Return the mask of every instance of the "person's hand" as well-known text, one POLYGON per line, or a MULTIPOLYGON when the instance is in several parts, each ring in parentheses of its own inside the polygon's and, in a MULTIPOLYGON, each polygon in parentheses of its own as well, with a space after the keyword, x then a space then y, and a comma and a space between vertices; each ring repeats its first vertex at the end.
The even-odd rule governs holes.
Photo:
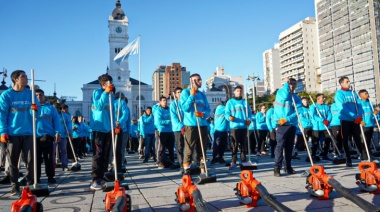
POLYGON ((32 110, 37 111, 38 111, 38 106, 36 104, 32 104, 31 107, 32 110))
POLYGON ((251 122, 250 120, 246 120, 246 126, 248 126, 252 123, 251 122))
POLYGON ((376 115, 378 114, 378 110, 374 110, 373 114, 374 112, 374 115, 376 115))
POLYGON ((203 118, 204 117, 204 113, 203 112, 195 111, 195 116, 198 117, 203 118))
POLYGON ((196 96, 197 90, 196 88, 192 88, 190 91, 190 94, 194 96, 195 94, 196 96))
POLYGON ((284 83, 289 82, 289 78, 287 77, 286 76, 283 80, 284 83))
POLYGON ((183 126, 181 129, 181 133, 183 136, 185 132, 185 128, 183 126))
POLYGON ((115 135, 116 134, 119 134, 121 132, 121 128, 120 127, 116 127, 114 130, 115 135))
POLYGON ((327 127, 329 126, 329 121, 327 120, 323 120, 323 124, 327 127))
POLYGON ((365 125, 366 127, 366 123, 362 121, 360 124, 364 127, 365 125))
POLYGON ((9 139, 9 138, 8 134, 5 134, 1 135, 1 142, 3 143, 7 143, 9 139))
POLYGON ((120 127, 120 125, 118 121, 116 121, 116 127, 120 127))
POLYGON ((111 92, 114 88, 114 85, 112 84, 110 84, 106 87, 105 92, 107 93, 111 92))
POLYGON ((233 122, 235 119, 235 117, 233 116, 229 116, 229 120, 233 122))
POLYGON ((361 116, 357 116, 357 117, 354 121, 355 124, 361 124, 362 121, 362 117, 361 116))
POLYGON ((287 122, 286 118, 282 118, 278 120, 278 124, 283 125, 287 122))

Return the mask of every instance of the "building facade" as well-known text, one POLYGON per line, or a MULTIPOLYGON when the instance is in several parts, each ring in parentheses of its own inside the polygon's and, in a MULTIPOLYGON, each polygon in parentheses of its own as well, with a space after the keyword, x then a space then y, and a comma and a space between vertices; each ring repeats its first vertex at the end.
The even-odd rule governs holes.
POLYGON ((278 76, 281 76, 280 62, 280 58, 279 45, 277 42, 274 47, 263 52, 263 62, 264 90, 264 94, 268 95, 272 93, 277 89, 281 87, 281 78, 278 76))
POLYGON ((208 89, 212 89, 214 87, 225 92, 226 96, 227 100, 228 99, 233 97, 233 90, 237 85, 243 86, 243 80, 242 76, 237 76, 227 75, 226 76, 225 71, 223 66, 220 66, 216 67, 216 72, 213 72, 211 76, 206 80, 206 86, 208 89))
POLYGON ((367 89, 372 101, 376 102, 380 100, 379 64, 380 22, 379 14, 380 8, 380 0, 363 0, 359 1, 343 0, 315 0, 315 7, 317 18, 317 24, 319 36, 320 54, 320 69, 322 88, 331 92, 335 92, 339 87, 338 79, 343 76, 349 77, 350 81, 354 83, 355 90, 367 89))
POLYGON ((318 36, 316 22, 315 18, 309 17, 280 33, 279 38, 280 61, 281 75, 281 79, 288 77, 296 78, 297 82, 296 92, 306 91, 309 92, 317 91, 317 92, 321 91, 320 77, 316 71, 319 65, 318 36))
POLYGON ((180 87, 184 88, 190 85, 190 72, 186 71, 186 67, 182 67, 180 63, 173 63, 169 66, 161 65, 154 71, 152 78, 153 88, 153 98, 155 101, 159 101, 160 96, 164 96, 167 97, 173 92, 176 87, 180 87))

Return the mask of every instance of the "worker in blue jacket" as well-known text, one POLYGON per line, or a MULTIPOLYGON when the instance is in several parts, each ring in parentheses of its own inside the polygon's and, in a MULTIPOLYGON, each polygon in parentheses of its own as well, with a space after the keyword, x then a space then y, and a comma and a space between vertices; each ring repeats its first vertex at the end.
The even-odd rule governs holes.
POLYGON ((310 106, 310 112, 312 119, 313 130, 312 149, 312 157, 314 162, 315 160, 317 151, 320 140, 324 134, 324 143, 323 152, 319 155, 322 156, 322 160, 331 160, 328 156, 330 145, 331 147, 331 139, 328 132, 327 133, 326 126, 328 130, 330 127, 330 123, 332 119, 332 115, 330 109, 328 105, 324 103, 325 98, 323 94, 319 92, 316 96, 316 103, 310 106))
POLYGON ((18 164, 20 155, 22 153, 26 159, 27 168, 26 175, 27 184, 33 184, 34 180, 33 172, 34 168, 33 157, 33 121, 32 110, 36 111, 35 113, 38 117, 40 105, 35 94, 33 94, 31 90, 27 88, 28 78, 24 70, 14 70, 11 75, 11 79, 13 84, 12 87, 3 92, 0 97, 0 131, 1 137, 0 141, 3 143, 7 143, 7 159, 9 163, 9 173, 11 184, 11 196, 20 196, 20 189, 18 180, 19 172, 18 164), (35 104, 32 104, 32 95, 36 98, 35 104))
POLYGON ((60 128, 61 130, 60 122, 60 118, 57 111, 50 103, 45 100, 44 91, 40 89, 36 89, 35 92, 38 99, 41 105, 40 114, 37 120, 36 126, 37 134, 37 182, 39 182, 41 175, 41 170, 42 156, 43 156, 45 167, 45 173, 48 178, 48 183, 56 183, 55 176, 55 149, 56 142, 60 142, 60 128))
POLYGON ((266 155, 266 153, 264 150, 265 142, 269 131, 266 123, 266 107, 264 104, 260 104, 259 106, 259 110, 256 115, 257 137, 258 136, 257 156, 260 156, 261 154, 266 155))
POLYGON ((180 87, 177 87, 174 91, 174 100, 171 102, 170 107, 170 114, 172 125, 172 129, 174 134, 175 140, 177 159, 181 169, 181 172, 183 172, 183 161, 184 141, 184 132, 185 130, 183 122, 183 111, 180 102, 179 102, 182 90, 184 90, 180 87))
POLYGON ((299 97, 294 93, 297 83, 294 78, 285 78, 283 87, 278 90, 276 96, 274 107, 274 118, 277 122, 276 139, 277 143, 275 151, 274 176, 278 177, 282 175, 280 172, 284 158, 283 153, 285 149, 285 173, 292 174, 296 173, 291 165, 292 153, 296 131, 296 127, 298 123, 296 111, 296 106, 299 112, 301 109, 302 105, 299 97), (293 100, 294 100, 296 105, 294 105, 293 100))
POLYGON ((190 76, 190 81, 191 87, 183 90, 181 93, 180 101, 184 114, 185 135, 184 150, 184 157, 183 162, 184 174, 189 174, 192 156, 193 156, 193 152, 196 153, 197 161, 203 160, 204 162, 200 164, 201 175, 205 175, 205 168, 204 163, 207 159, 202 157, 206 152, 202 152, 201 143, 202 140, 203 151, 206 151, 208 135, 207 124, 206 118, 210 116, 211 109, 206 96, 200 89, 202 84, 202 80, 199 74, 194 74, 190 76), (199 133, 198 128, 198 122, 201 133, 199 133))
POLYGON ((371 141, 372 138, 375 125, 375 115, 377 115, 376 110, 372 111, 371 103, 369 100, 369 95, 367 90, 363 89, 358 92, 360 100, 358 102, 361 107, 362 107, 363 113, 363 119, 361 125, 362 123, 365 138, 368 149, 368 154, 364 148, 363 149, 361 158, 364 160, 372 159, 372 152, 370 147, 371 141), (369 159, 368 156, 369 153, 370 157, 369 159))
POLYGON ((300 137, 302 138, 299 143, 297 139, 297 141, 295 144, 295 151, 304 151, 306 147, 305 148, 305 143, 309 143, 307 142, 312 139, 312 124, 309 106, 309 100, 307 97, 303 97, 301 98, 302 104, 302 108, 299 110, 301 123, 303 130, 303 132, 306 138, 306 140, 305 142, 303 136, 300 137))
POLYGON ((362 153, 362 146, 360 134, 360 125, 362 121, 363 113, 362 107, 358 106, 357 103, 358 99, 358 95, 350 89, 350 82, 349 78, 344 76, 339 79, 339 83, 342 87, 335 94, 334 99, 340 115, 339 118, 341 121, 341 130, 343 147, 346 154, 346 167, 352 167, 352 162, 348 144, 349 140, 349 135, 353 134, 352 135, 358 150, 362 153))
POLYGON ((213 147, 213 151, 211 163, 226 163, 224 159, 224 155, 225 149, 227 145, 228 133, 230 129, 229 124, 228 118, 225 117, 225 102, 221 101, 217 103, 216 108, 214 114, 214 127, 215 127, 213 147))
POLYGON ((226 105, 225 112, 225 117, 229 117, 231 133, 232 133, 232 160, 230 165, 230 169, 236 168, 236 165, 238 148, 240 145, 241 151, 240 158, 242 162, 246 161, 246 151, 247 143, 246 145, 247 132, 247 128, 251 123, 250 118, 251 120, 251 110, 246 108, 249 107, 247 100, 242 98, 243 90, 241 86, 236 86, 234 89, 234 97, 229 100, 226 105), (247 113, 248 110, 248 115, 247 113))

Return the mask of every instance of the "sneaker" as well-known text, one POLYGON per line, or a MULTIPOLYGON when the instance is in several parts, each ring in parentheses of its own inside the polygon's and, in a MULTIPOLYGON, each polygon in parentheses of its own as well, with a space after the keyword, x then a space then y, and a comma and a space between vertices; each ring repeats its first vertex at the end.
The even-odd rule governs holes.
POLYGON ((139 157, 140 160, 144 159, 144 157, 145 156, 141 155, 139 157))
POLYGON ((147 163, 148 161, 149 160, 145 159, 144 158, 143 163, 147 163))
POLYGON ((106 179, 102 178, 103 179, 99 180, 99 184, 103 186, 104 184, 108 182, 106 179))
POLYGON ((53 184, 57 183, 57 182, 54 177, 48 177, 48 182, 49 184, 53 184))
POLYGON ((93 180, 93 181, 90 187, 91 190, 101 190, 102 189, 102 185, 97 182, 97 180, 93 180))
POLYGON ((221 159, 220 157, 218 162, 222 164, 225 164, 227 162, 224 160, 225 159, 221 157, 221 159))
POLYGON ((285 166, 284 171, 284 172, 290 175, 295 174, 296 174, 296 172, 292 167, 288 167, 286 168, 285 166))
POLYGON ((10 193, 10 196, 20 196, 21 193, 20 192, 19 188, 13 187, 12 188, 12 189, 10 193))
POLYGON ((352 162, 351 158, 347 158, 346 163, 347 168, 348 167, 352 167, 352 162))
POLYGON ((231 164, 229 168, 231 170, 236 168, 237 167, 236 164, 237 163, 231 162, 231 164))
POLYGON ((68 167, 66 167, 64 168, 63 169, 64 172, 70 171, 68 167))
POLYGON ((191 175, 190 167, 186 168, 184 168, 183 171, 183 175, 191 175))
POLYGON ((158 163, 158 165, 157 163, 158 169, 164 169, 165 168, 163 164, 162 163, 158 163))

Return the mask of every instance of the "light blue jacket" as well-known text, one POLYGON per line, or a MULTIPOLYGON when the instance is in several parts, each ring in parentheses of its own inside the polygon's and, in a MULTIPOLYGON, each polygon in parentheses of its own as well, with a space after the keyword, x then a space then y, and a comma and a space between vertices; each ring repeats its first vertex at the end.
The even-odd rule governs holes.
POLYGON ((251 122, 248 128, 249 131, 256 130, 257 130, 256 118, 256 114, 252 113, 251 116, 250 122, 251 120, 251 122))
POLYGON ((144 114, 141 118, 142 122, 143 131, 144 133, 144 137, 147 134, 155 134, 155 133, 154 116, 152 114, 148 116, 149 115, 144 114))
POLYGON ((225 106, 221 104, 222 105, 217 106, 217 107, 214 114, 214 123, 215 131, 223 132, 231 130, 230 129, 230 125, 228 117, 226 119, 225 114, 225 106))
MULTIPOLYGON (((32 91, 26 88, 19 92, 13 90, 13 88, 9 88, 2 93, 0 97, 0 131, 1 135, 7 134, 11 136, 16 136, 33 135, 33 129, 32 120, 33 122, 31 106, 32 102, 32 91)), ((35 113, 37 117, 40 113, 41 106, 34 93, 35 101, 39 109, 35 113)))
POLYGON ((45 104, 41 106, 40 114, 38 118, 36 123, 37 135, 39 137, 45 135, 49 135, 53 137, 56 135, 54 134, 60 134, 61 125, 60 124, 60 118, 57 111, 55 107, 53 107, 50 103, 46 102, 45 104))
MULTIPOLYGON (((363 111, 361 107, 360 106, 356 107, 358 108, 358 113, 356 110, 355 102, 353 98, 352 91, 350 90, 346 91, 342 90, 338 90, 335 94, 334 100, 339 111, 339 116, 340 120, 350 121, 354 121, 358 116, 362 116, 363 115, 363 111)), ((357 92, 353 92, 357 103, 359 99, 357 94, 355 93, 357 92)))
POLYGON ((274 118, 277 124, 279 119, 284 118, 285 118, 287 122, 283 125, 288 126, 297 126, 298 124, 297 115, 295 109, 295 105, 293 104, 292 97, 293 96, 295 102, 297 107, 298 111, 300 111, 302 107, 302 104, 300 98, 295 94, 291 94, 290 91, 289 83, 287 82, 285 83, 284 83, 283 87, 278 90, 276 96, 274 106, 274 118))
POLYGON ((131 137, 135 138, 139 137, 137 136, 139 132, 138 128, 138 124, 137 123, 135 124, 131 124, 130 127, 130 133, 131 137))
POLYGON ((375 125, 375 117, 372 110, 371 105, 370 106, 371 102, 369 100, 365 100, 365 101, 360 99, 358 102, 361 107, 363 111, 363 122, 365 122, 365 127, 374 127, 375 125))
POLYGON ((301 122, 303 128, 310 128, 313 126, 312 119, 311 121, 312 117, 312 116, 310 112, 310 108, 308 107, 304 107, 306 106, 302 105, 302 108, 299 110, 301 122))
POLYGON ((173 132, 172 130, 172 126, 170 114, 170 108, 168 107, 164 108, 160 106, 155 109, 154 118, 154 122, 156 129, 160 132, 173 132))
POLYGON ((336 105, 336 103, 333 103, 330 108, 331 113, 332 115, 332 119, 330 123, 330 126, 339 126, 341 125, 339 117, 340 115, 339 111, 340 112, 336 105))
POLYGON ((171 102, 170 107, 170 113, 172 125, 172 130, 173 132, 177 132, 182 131, 180 130, 184 127, 183 120, 184 116, 183 111, 181 107, 181 105, 178 100, 175 99, 175 100, 171 102))
POLYGON ((72 123, 71 119, 70 114, 64 112, 60 112, 58 115, 60 119, 60 127, 61 125, 60 132, 60 137, 62 138, 66 138, 68 137, 67 132, 68 130, 71 135, 73 134, 72 127, 72 123), (66 128, 67 126, 67 130, 66 132, 66 128))
POLYGON ((190 88, 188 88, 183 90, 182 89, 180 101, 182 108, 184 112, 184 125, 193 127, 197 126, 196 118, 195 113, 194 102, 196 102, 197 111, 201 112, 205 113, 204 114, 203 118, 198 118, 200 127, 201 126, 207 126, 208 124, 206 118, 210 116, 210 111, 211 111, 206 95, 202 92, 198 90, 196 94, 197 95, 191 95, 190 92, 190 88))
MULTIPOLYGON (((247 106, 248 104, 245 99, 240 98, 240 99, 235 98, 231 98, 227 103, 226 105, 225 112, 225 117, 229 119, 230 115, 234 117, 234 121, 230 121, 230 128, 233 129, 243 129, 247 128, 246 124, 247 116, 247 106)), ((251 120, 251 111, 249 107, 248 110, 248 120, 251 120)))
POLYGON ((274 110, 275 109, 271 108, 267 111, 266 116, 266 123, 269 131, 273 131, 271 130, 276 129, 276 124, 277 124, 275 120, 274 119, 274 114, 273 116, 274 110))
POLYGON ((118 121, 120 126, 123 130, 124 133, 124 130, 128 130, 127 127, 127 121, 129 114, 128 108, 125 101, 121 99, 120 100, 120 106, 119 103, 119 98, 118 98, 114 100, 114 105, 115 111, 114 109, 114 114, 116 118, 115 122, 116 121, 118 121), (119 113, 119 117, 118 115, 119 113))
POLYGON ((257 130, 268 130, 268 128, 266 122, 266 115, 259 111, 258 113, 257 111, 256 118, 257 130))
MULTIPOLYGON (((113 106, 113 97, 111 96, 111 104, 110 104, 109 99, 109 95, 113 94, 109 93, 108 93, 103 90, 104 89, 99 88, 95 90, 94 90, 92 98, 92 114, 90 122, 90 126, 93 131, 107 133, 111 131, 111 124, 110 109, 110 105, 113 107, 113 111, 115 111, 115 108, 113 106)), ((113 113, 113 119, 114 123, 113 124, 115 128, 115 117, 113 113)))
POLYGON ((323 121, 326 120, 330 122, 331 122, 332 118, 332 113, 331 115, 330 107, 326 104, 320 104, 316 103, 310 106, 310 113, 312 117, 312 120, 313 130, 317 131, 321 131, 326 130, 323 121), (318 112, 318 110, 321 115, 321 118, 318 113, 318 112))

